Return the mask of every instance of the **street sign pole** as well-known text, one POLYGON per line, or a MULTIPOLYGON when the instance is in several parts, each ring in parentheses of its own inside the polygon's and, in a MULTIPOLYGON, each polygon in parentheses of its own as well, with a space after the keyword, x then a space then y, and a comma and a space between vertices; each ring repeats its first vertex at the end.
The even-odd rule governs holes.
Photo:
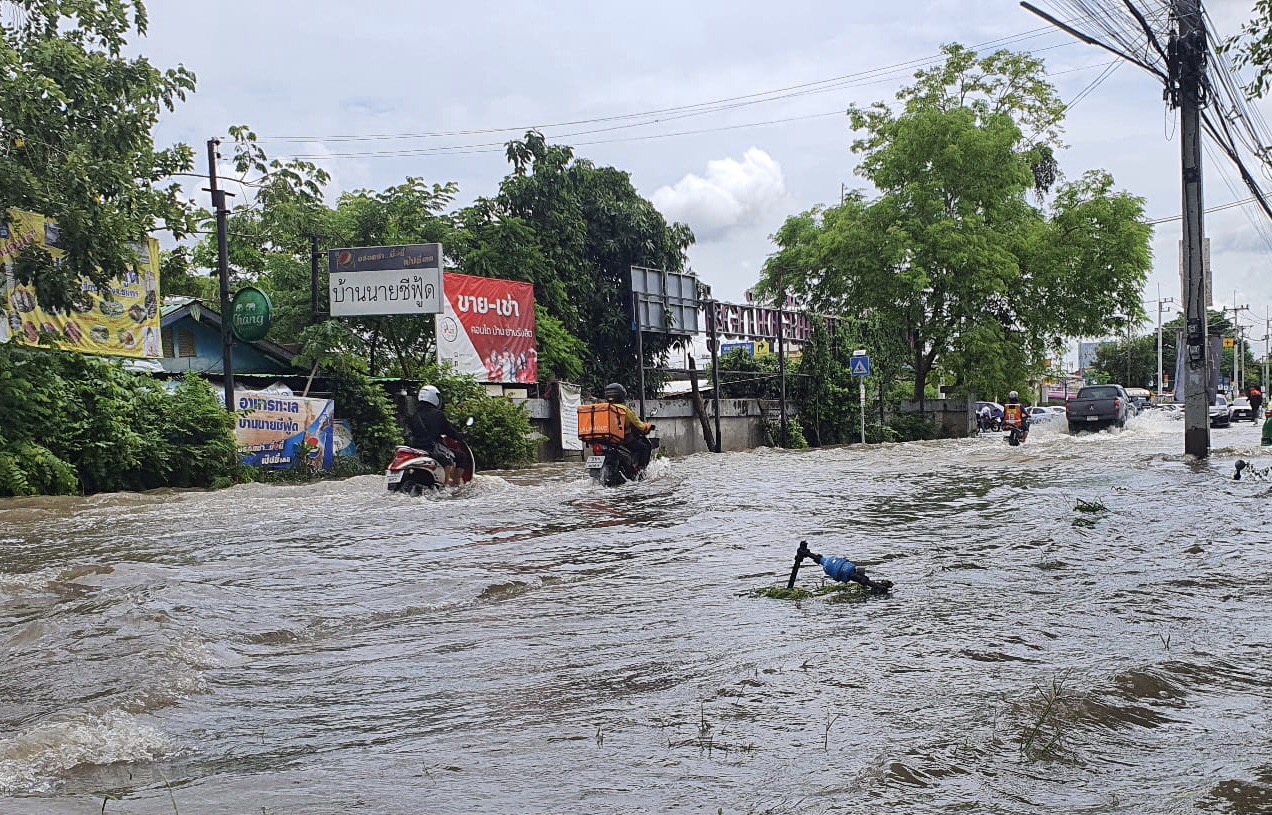
POLYGON ((859 385, 860 415, 860 439, 862 444, 866 443, 865 425, 866 399, 865 378, 871 375, 871 364, 866 350, 860 349, 853 352, 850 362, 850 372, 853 377, 858 379, 859 385))

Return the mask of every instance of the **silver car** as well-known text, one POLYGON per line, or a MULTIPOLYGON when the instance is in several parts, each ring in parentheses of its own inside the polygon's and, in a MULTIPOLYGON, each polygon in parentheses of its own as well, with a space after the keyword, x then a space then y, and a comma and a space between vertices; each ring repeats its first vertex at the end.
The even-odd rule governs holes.
POLYGON ((1230 427, 1232 419, 1232 407, 1223 395, 1216 396, 1209 409, 1209 417, 1211 427, 1230 427))

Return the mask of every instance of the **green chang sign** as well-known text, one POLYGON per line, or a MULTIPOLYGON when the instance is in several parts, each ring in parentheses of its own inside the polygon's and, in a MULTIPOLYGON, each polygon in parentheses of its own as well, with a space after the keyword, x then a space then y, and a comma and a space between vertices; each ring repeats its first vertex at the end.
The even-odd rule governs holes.
POLYGON ((235 337, 242 342, 253 342, 262 340, 266 337, 272 322, 272 304, 266 293, 255 287, 245 287, 236 292, 232 301, 230 311, 230 327, 235 337))

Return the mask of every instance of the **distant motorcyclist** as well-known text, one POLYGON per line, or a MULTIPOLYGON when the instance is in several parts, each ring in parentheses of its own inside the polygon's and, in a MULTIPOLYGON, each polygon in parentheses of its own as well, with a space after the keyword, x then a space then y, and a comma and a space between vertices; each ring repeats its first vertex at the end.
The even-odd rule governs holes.
POLYGON ((631 451, 635 456, 640 469, 646 469, 652 456, 652 446, 646 435, 655 428, 654 424, 644 422, 630 406, 626 404, 627 392, 621 383, 611 383, 605 386, 603 393, 607 402, 613 404, 623 412, 627 429, 626 436, 620 445, 631 451))
POLYGON ((442 408, 440 391, 434 386, 425 384, 418 393, 418 408, 410 419, 408 429, 408 445, 426 452, 446 471, 446 486, 459 486, 460 482, 454 453, 442 440, 443 435, 462 441, 462 434, 451 424, 442 408))
POLYGON ((1017 391, 1011 390, 1004 405, 1003 426, 1007 427, 1016 426, 1023 432, 1027 432, 1029 428, 1029 417, 1025 412, 1017 391))
POLYGON ((983 404, 978 411, 978 427, 981 432, 989 432, 992 428, 992 410, 988 404, 983 404))

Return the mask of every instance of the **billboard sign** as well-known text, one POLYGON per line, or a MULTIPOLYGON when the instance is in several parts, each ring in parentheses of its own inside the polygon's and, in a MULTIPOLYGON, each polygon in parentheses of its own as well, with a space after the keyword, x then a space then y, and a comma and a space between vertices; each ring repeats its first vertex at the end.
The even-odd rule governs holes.
POLYGON ((336 249, 329 251, 329 299, 331 315, 341 317, 406 314, 436 314, 442 311, 442 248, 440 244, 409 245, 336 249))
POLYGON ((756 341, 739 341, 737 342, 724 342, 720 344, 720 354, 724 355, 736 351, 742 351, 751 356, 756 356, 756 341))
POLYGON ((695 274, 634 266, 631 269, 631 282, 634 301, 634 321, 641 331, 688 335, 697 334, 697 315, 699 307, 698 282, 695 274))
POLYGON ((292 469, 302 459, 308 459, 308 465, 318 469, 329 469, 332 465, 334 404, 332 400, 301 397, 270 391, 237 391, 235 396, 237 417, 236 432, 241 462, 246 465, 278 469, 292 469))
POLYGON ((134 358, 160 358, 162 354, 159 306, 159 247, 153 237, 133 245, 137 260, 135 268, 109 284, 109 298, 86 278, 81 280, 81 291, 86 297, 81 307, 66 313, 46 310, 39 304, 33 285, 18 285, 12 271, 12 263, 21 251, 29 246, 39 246, 57 261, 63 257, 60 230, 54 221, 36 213, 11 210, 8 221, 0 225, 0 344, 14 339, 26 345, 38 345, 41 335, 55 337, 57 348, 85 353, 134 358))
POLYGON ((436 334, 439 362, 452 364, 458 373, 474 375, 479 381, 491 383, 536 383, 538 379, 533 285, 528 283, 448 273, 444 277, 445 292, 443 310, 436 317, 436 334))

